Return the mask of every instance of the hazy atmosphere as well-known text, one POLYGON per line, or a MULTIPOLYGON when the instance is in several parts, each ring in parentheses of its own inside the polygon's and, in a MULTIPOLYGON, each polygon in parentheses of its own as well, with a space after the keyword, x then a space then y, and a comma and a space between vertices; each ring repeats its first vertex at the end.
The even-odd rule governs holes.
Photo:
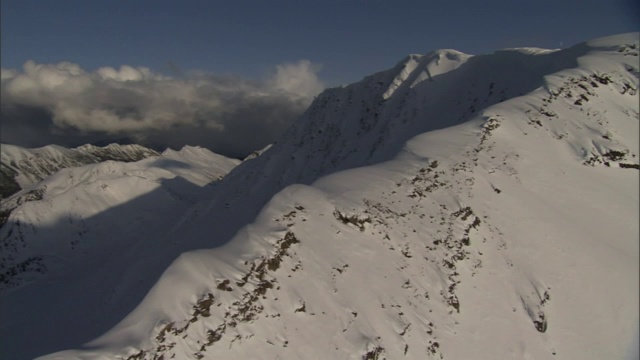
POLYGON ((77 146, 85 143, 134 142, 160 149, 199 145, 228 156, 241 157, 274 141, 306 108, 317 94, 325 88, 356 81, 368 74, 392 66, 404 55, 451 47, 470 54, 481 54, 500 48, 527 46, 550 48, 566 47, 588 38, 637 30, 638 6, 636 1, 609 1, 567 2, 541 1, 510 2, 490 1, 491 5, 471 1, 445 5, 421 1, 269 1, 184 1, 2 1, 1 57, 2 63, 1 142, 33 147, 54 143, 65 146, 77 146))

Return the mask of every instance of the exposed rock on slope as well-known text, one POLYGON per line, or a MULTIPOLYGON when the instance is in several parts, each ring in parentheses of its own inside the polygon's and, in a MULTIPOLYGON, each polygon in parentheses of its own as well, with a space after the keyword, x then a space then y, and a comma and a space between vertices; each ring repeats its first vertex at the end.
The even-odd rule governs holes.
POLYGON ((122 358, 126 359, 257 358, 418 359, 623 358, 638 325, 638 100, 638 33, 593 40, 566 50, 514 49, 474 57, 449 50, 407 57, 395 67, 348 86, 325 91, 281 139, 259 157, 241 164, 215 186, 208 199, 182 211, 171 224, 164 217, 122 253, 105 255, 101 265, 83 264, 88 277, 63 275, 65 295, 54 295, 64 287, 42 280, 3 295, 3 301, 17 308, 34 294, 52 294, 50 298, 30 301, 30 311, 18 318, 9 313, 3 333, 18 358, 74 345, 109 326, 108 317, 123 316, 122 322, 82 348, 51 354, 45 358, 122 358), (48 339, 21 352, 20 346, 35 339, 48 339), (65 322, 65 337, 56 336, 54 325, 65 322), (100 300, 106 289, 113 289, 107 301, 100 300), (41 309, 48 304, 56 313, 41 309), (28 340, 16 334, 30 333, 28 340))

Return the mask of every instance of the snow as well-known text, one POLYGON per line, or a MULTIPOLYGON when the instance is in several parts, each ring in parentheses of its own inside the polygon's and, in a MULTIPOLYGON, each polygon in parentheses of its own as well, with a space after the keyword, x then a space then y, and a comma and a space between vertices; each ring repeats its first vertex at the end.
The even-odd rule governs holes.
POLYGON ((2 165, 16 173, 14 179, 20 188, 24 189, 64 168, 73 167, 94 163, 106 160, 135 161, 159 154, 154 151, 138 145, 127 145, 111 144, 104 147, 99 147, 87 144, 77 148, 69 149, 56 145, 48 145, 40 148, 30 149, 8 144, 2 144, 0 153, 2 165))
POLYGON ((240 160, 232 159, 214 153, 205 148, 199 147, 185 146, 179 151, 168 149, 162 153, 162 158, 155 161, 152 165, 156 166, 160 163, 166 162, 171 171, 193 183, 203 186, 209 183, 213 179, 217 180, 219 179, 240 163, 240 160), (188 159, 189 166, 180 166, 179 163, 185 163, 184 158, 188 159), (178 162, 172 166, 165 159, 173 160, 178 162), (199 171, 192 171, 195 166, 199 171), (202 174, 199 176, 195 175, 202 174))
MULTIPOLYGON (((3 313, 2 338, 8 339, 15 359, 75 348, 43 356, 46 359, 146 358, 625 359, 637 347, 639 272, 638 34, 627 34, 587 42, 566 50, 510 49, 492 55, 467 56, 447 49, 423 56, 411 55, 394 68, 365 78, 361 83, 327 90, 280 140, 256 158, 243 162, 207 191, 172 204, 167 195, 174 186, 157 185, 146 207, 122 197, 124 210, 104 205, 118 219, 154 213, 128 228, 127 244, 108 254, 110 244, 100 250, 100 264, 77 255, 77 264, 2 294, 6 308, 27 310, 18 317, 3 313), (56 332, 60 323, 65 327, 65 337, 56 332)), ((180 166, 138 166, 134 178, 153 174, 196 181, 210 169, 197 149, 183 149, 197 173, 180 166)), ((59 195, 76 192, 85 182, 71 179, 70 170, 45 181, 59 195)), ((100 176, 92 177, 89 167, 72 178, 96 180, 125 168, 100 164, 100 176)), ((127 183, 117 188, 144 187, 145 181, 125 177, 127 183)), ((103 216, 105 224, 121 224, 103 216)))
MULTIPOLYGON (((240 162, 229 159, 202 148, 186 147, 179 151, 168 150, 159 156, 128 163, 112 161, 64 169, 3 201, 1 211, 10 212, 8 223, 2 230, 7 239, 3 245, 3 263, 5 267, 17 266, 26 259, 37 257, 47 271, 54 273, 67 270, 71 263, 82 267, 84 262, 100 262, 106 253, 113 253, 128 247, 136 237, 145 235, 153 224, 161 219, 172 222, 178 209, 185 209, 212 191, 214 184, 240 162)), ((2 286, 10 288, 23 285, 43 275, 26 272, 3 280, 2 286)))

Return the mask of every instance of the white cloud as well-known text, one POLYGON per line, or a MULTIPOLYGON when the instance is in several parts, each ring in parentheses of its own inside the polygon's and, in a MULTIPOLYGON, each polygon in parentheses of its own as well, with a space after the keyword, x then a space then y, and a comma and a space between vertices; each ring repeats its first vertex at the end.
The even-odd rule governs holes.
MULTIPOLYGON (((189 133, 202 140, 202 131, 209 135, 208 144, 199 144, 224 152, 213 142, 226 143, 230 153, 249 152, 270 142, 304 110, 311 100, 324 86, 317 76, 320 67, 306 60, 295 63, 277 65, 273 77, 259 81, 201 73, 192 73, 185 77, 173 78, 156 73, 147 68, 124 65, 119 68, 103 67, 90 73, 73 63, 43 64, 27 61, 22 70, 2 69, 2 123, 21 121, 21 129, 28 125, 29 117, 15 113, 28 109, 50 114, 49 122, 33 122, 34 126, 52 126, 59 132, 72 134, 77 137, 87 133, 143 138, 157 146, 169 145, 173 147, 196 143, 189 138, 189 133), (261 128, 266 138, 262 140, 252 134, 245 136, 244 132, 250 132, 261 128), (171 141, 171 132, 182 140, 171 141), (234 142, 247 144, 241 145, 230 145, 234 142)), ((19 143, 8 127, 10 134, 3 134, 3 141, 19 143)))
POLYGON ((161 80, 165 77, 155 74, 153 74, 150 69, 143 67, 134 68, 127 65, 122 65, 119 70, 109 67, 105 67, 99 68, 96 72, 103 80, 126 81, 155 80, 161 80))
POLYGON ((317 95, 324 88, 324 84, 318 79, 317 74, 321 67, 312 63, 307 60, 302 60, 296 63, 290 63, 276 66, 276 73, 273 78, 272 81, 274 87, 289 93, 296 94, 302 97, 311 97, 317 95))
POLYGON ((15 70, 10 69, 6 69, 2 68, 1 70, 0 68, 0 79, 1 81, 8 80, 16 76, 18 72, 15 70))

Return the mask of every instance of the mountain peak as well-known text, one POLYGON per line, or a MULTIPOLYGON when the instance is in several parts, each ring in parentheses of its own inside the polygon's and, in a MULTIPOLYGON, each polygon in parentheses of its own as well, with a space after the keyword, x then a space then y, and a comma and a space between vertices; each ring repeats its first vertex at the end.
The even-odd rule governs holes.
MULTIPOLYGON (((57 225, 44 209, 51 205, 63 213, 73 204, 97 207, 98 201, 74 202, 75 192, 59 192, 69 197, 57 205, 53 199, 34 199, 10 216, 0 236, 15 247, 12 262, 24 261, 27 275, 41 278, 1 296, 11 308, 1 335, 20 359, 68 348, 45 358, 304 358, 316 353, 328 358, 486 359, 537 358, 622 359, 637 327, 638 259, 638 50, 624 37, 598 48, 583 45, 559 51, 509 50, 474 57, 448 50, 407 57, 396 66, 344 87, 325 90, 275 144, 255 159, 241 163, 214 186, 195 187, 165 171, 187 174, 201 162, 184 165, 173 159, 147 159, 145 163, 165 166, 130 170, 124 190, 141 183, 156 190, 82 221, 68 212, 57 225), (59 272, 36 274, 38 259, 59 272), (81 251, 99 255, 86 259, 81 251), (66 246, 51 247, 52 239, 66 246)), ((120 199, 110 183, 92 181, 88 193, 120 199)))
POLYGON ((443 49, 433 51, 425 55, 411 54, 398 63, 394 69, 397 74, 391 81, 387 89, 382 96, 384 100, 390 98, 397 89, 407 82, 407 86, 412 87, 425 80, 434 81, 435 77, 454 70, 473 56, 451 49, 443 49))

